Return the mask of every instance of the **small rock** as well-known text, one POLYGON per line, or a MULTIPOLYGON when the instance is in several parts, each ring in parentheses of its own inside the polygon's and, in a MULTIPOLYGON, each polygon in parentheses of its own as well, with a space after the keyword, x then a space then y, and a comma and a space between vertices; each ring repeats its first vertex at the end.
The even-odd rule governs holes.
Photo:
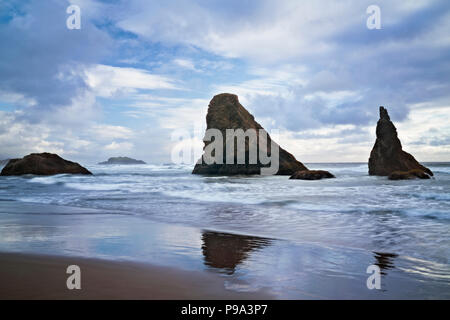
POLYGON ((335 176, 329 172, 328 171, 320 170, 301 170, 303 171, 298 171, 293 174, 290 178, 291 179, 312 180, 317 180, 325 178, 335 178, 335 176))
POLYGON ((400 180, 417 179, 415 178, 424 179, 430 179, 430 177, 425 171, 418 169, 412 169, 414 170, 404 171, 395 171, 391 173, 388 177, 389 180, 400 180))

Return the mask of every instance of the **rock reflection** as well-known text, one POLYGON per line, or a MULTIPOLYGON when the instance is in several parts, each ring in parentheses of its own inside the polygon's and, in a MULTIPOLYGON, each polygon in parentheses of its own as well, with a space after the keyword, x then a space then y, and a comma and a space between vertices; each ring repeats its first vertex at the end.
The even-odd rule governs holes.
POLYGON ((250 253, 254 251, 270 245, 273 240, 265 238, 233 234, 207 231, 202 232, 202 250, 204 257, 204 261, 205 265, 222 270, 229 274, 233 274, 237 265, 241 263, 249 257, 250 253))
POLYGON ((383 271, 385 271, 395 268, 395 266, 393 262, 394 260, 398 255, 396 254, 390 253, 374 252, 374 256, 376 260, 376 261, 375 265, 379 266, 382 275, 386 275, 387 273, 383 271))

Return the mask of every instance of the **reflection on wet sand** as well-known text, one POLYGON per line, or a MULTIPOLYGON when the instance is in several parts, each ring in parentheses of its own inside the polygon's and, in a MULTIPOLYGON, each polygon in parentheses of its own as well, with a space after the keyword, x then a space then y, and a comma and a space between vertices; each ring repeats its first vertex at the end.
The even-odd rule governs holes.
POLYGON ((265 238, 224 233, 208 231, 204 231, 202 234, 202 250, 204 257, 204 264, 210 267, 221 269, 229 274, 233 274, 237 265, 241 263, 248 258, 251 252, 270 245, 273 240, 265 238))
POLYGON ((376 261, 375 265, 379 266, 382 275, 386 275, 387 273, 383 271, 385 271, 395 268, 395 266, 393 262, 394 260, 398 255, 396 254, 390 253, 374 252, 374 256, 376 260, 376 261))

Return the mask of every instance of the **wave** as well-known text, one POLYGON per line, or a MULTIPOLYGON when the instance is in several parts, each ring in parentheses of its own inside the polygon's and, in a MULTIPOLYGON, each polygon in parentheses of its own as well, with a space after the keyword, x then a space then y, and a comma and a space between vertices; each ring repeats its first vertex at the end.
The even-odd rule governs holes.
POLYGON ((416 193, 411 196, 421 199, 428 200, 449 201, 450 201, 450 194, 448 193, 416 193))
MULTIPOLYGON (((1 179, 0 196, 13 198, 27 196, 48 199, 59 203, 88 200, 90 205, 94 205, 96 198, 106 205, 110 195, 120 198, 124 201, 140 203, 145 202, 157 191, 161 198, 182 198, 187 203, 231 203, 235 205, 254 205, 263 207, 284 208, 298 212, 312 212, 336 214, 371 213, 384 212, 386 206, 391 214, 397 214, 437 219, 448 219, 450 193, 446 192, 450 186, 449 179, 403 181, 400 183, 388 181, 385 177, 371 177, 366 174, 367 164, 358 163, 354 164, 307 164, 310 168, 316 167, 337 172, 337 179, 313 181, 290 180, 284 176, 262 177, 258 176, 250 177, 206 177, 190 174, 190 166, 184 166, 164 165, 114 166, 121 169, 102 166, 95 166, 97 171, 94 176, 57 175, 48 177, 34 176, 24 179, 15 177, 11 180, 1 179)), ((118 200, 109 199, 117 204, 118 200)))
POLYGON ((69 175, 55 175, 57 176, 41 177, 33 177, 28 180, 27 181, 27 182, 32 183, 36 183, 48 185, 58 185, 56 184, 62 185, 64 184, 62 180, 61 182, 61 178, 66 176, 67 177, 69 175))
POLYGON ((424 277, 431 278, 442 281, 450 281, 450 269, 448 264, 441 263, 417 258, 409 256, 401 256, 402 262, 397 268, 405 272, 420 275, 424 277))
POLYGON ((69 188, 85 191, 109 191, 120 190, 119 186, 116 184, 109 184, 93 183, 89 184, 83 183, 65 183, 64 185, 69 188))

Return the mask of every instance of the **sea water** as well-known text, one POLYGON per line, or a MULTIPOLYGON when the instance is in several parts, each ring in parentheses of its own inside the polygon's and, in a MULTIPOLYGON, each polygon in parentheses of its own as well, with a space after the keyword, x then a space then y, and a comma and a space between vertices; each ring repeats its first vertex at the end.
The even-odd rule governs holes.
POLYGON ((390 181, 385 177, 368 176, 366 163, 330 163, 326 164, 307 164, 308 168, 328 170, 337 178, 317 181, 289 180, 287 176, 224 176, 212 177, 191 175, 192 166, 177 165, 87 166, 94 176, 59 175, 46 177, 34 176, 0 177, 0 205, 1 219, 0 250, 74 255, 143 261, 179 266, 189 269, 206 269, 220 272, 229 278, 230 289, 239 290, 269 286, 280 297, 298 298, 333 297, 376 297, 365 286, 365 270, 371 263, 381 266, 384 274, 391 273, 395 279, 387 292, 394 293, 386 297, 450 297, 450 163, 432 163, 426 164, 435 174, 431 180, 390 181), (223 252, 219 243, 225 243, 231 249, 223 252), (347 288, 346 295, 342 296, 342 288, 347 288))

